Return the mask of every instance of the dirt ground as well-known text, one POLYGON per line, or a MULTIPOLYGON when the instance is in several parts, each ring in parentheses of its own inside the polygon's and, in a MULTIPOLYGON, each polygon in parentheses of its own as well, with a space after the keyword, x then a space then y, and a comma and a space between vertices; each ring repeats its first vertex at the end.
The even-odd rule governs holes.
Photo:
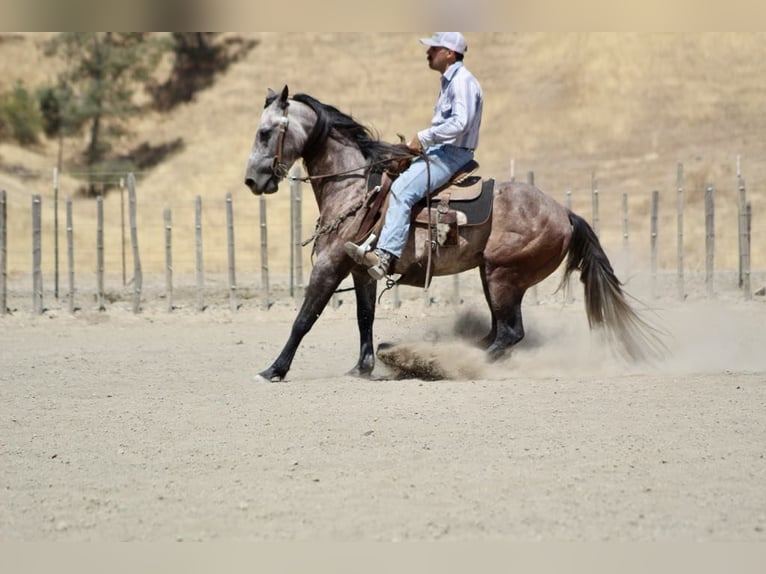
MULTIPOLYGON (((194 310, 191 298, 170 314, 156 301, 134 316, 127 301, 114 302, 103 314, 86 305, 74 317, 55 301, 42 316, 34 316, 20 299, 15 313, 0 318, 0 539, 25 541, 366 540, 766 541, 766 331, 766 302, 761 296, 747 302, 725 293, 677 302, 670 297, 652 302, 652 318, 667 331, 668 358, 654 365, 629 365, 619 361, 589 336, 581 299, 566 305, 559 296, 542 296, 525 306, 527 337, 506 361, 485 365, 482 354, 455 335, 456 311, 437 290, 434 304, 426 309, 419 291, 406 293, 398 310, 385 295, 378 312, 376 339, 429 347, 452 377, 444 381, 394 380, 381 364, 370 381, 343 375, 355 362, 358 346, 351 295, 343 295, 340 307, 327 309, 299 349, 286 383, 256 384, 251 377, 274 360, 289 332, 296 304, 283 297, 266 313, 253 299, 231 314, 222 295, 203 314, 194 310)), ((474 289, 464 291, 460 316, 483 316, 483 304, 474 289)))

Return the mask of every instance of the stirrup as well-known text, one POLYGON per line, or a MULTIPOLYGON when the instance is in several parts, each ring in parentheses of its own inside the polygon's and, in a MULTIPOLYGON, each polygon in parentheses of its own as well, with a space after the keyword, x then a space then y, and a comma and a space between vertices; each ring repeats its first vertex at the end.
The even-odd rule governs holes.
POLYGON ((367 252, 371 250, 371 244, 376 240, 376 236, 373 232, 362 244, 358 245, 350 241, 344 244, 344 248, 348 256, 352 258, 357 264, 364 264, 364 257, 367 252))
POLYGON ((346 242, 344 246, 346 253, 355 263, 360 264, 364 264, 364 257, 369 249, 364 250, 363 246, 359 246, 351 242, 346 242))
POLYGON ((382 268, 381 262, 377 264, 372 266, 367 269, 368 273, 372 278, 376 280, 380 280, 387 276, 387 272, 382 268))

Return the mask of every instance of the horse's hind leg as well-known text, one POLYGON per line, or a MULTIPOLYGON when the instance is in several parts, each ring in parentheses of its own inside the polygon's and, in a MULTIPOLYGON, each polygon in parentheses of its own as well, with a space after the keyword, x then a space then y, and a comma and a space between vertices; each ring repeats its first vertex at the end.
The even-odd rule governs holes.
POLYGON ((492 314, 492 329, 488 338, 484 340, 488 342, 487 351, 490 360, 496 360, 503 357, 509 348, 521 341, 524 336, 524 330, 521 309, 521 304, 525 290, 519 288, 514 285, 512 274, 508 269, 497 268, 489 272, 482 268, 482 281, 486 298, 492 314))
POLYGON ((502 358, 506 353, 508 349, 522 340, 524 336, 524 331, 521 310, 521 297, 516 297, 512 304, 498 311, 497 326, 496 335, 494 340, 487 350, 490 360, 496 360, 502 358))
POLYGON ((366 274, 353 273, 353 278, 357 309, 357 321, 360 338, 360 354, 357 364, 349 371, 349 375, 362 376, 368 376, 372 373, 375 363, 375 358, 373 344, 373 326, 375 314, 377 282, 373 280, 366 274))
POLYGON ((479 341, 479 346, 484 349, 488 349, 495 339, 497 331, 497 325, 496 314, 491 299, 487 278, 486 270, 484 266, 480 266, 479 268, 482 285, 486 301, 487 301, 491 316, 491 328, 489 334, 479 341))

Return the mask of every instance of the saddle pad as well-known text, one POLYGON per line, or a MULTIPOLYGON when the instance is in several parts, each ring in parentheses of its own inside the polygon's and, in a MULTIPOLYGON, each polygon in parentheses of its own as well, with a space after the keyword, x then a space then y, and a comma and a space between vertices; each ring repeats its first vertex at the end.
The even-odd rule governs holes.
MULTIPOLYGON (((454 194, 450 194, 450 200, 448 204, 450 211, 460 212, 457 219, 458 225, 477 225, 485 222, 491 216, 493 201, 494 179, 489 179, 471 186, 472 190, 475 186, 479 191, 473 191, 474 199, 455 201, 454 194)), ((436 221, 437 204, 439 203, 438 195, 431 198, 430 217, 424 200, 413 207, 413 221, 417 224, 429 225, 429 218, 432 224, 436 221)), ((448 189, 454 190, 454 186, 448 189)))

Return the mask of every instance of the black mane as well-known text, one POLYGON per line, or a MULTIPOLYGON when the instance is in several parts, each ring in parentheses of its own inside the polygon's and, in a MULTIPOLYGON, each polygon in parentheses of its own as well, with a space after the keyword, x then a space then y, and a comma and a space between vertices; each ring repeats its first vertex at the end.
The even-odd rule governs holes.
POLYGON ((310 95, 299 93, 291 97, 295 100, 309 106, 317 116, 317 121, 309 136, 303 153, 304 159, 309 159, 320 144, 329 137, 339 141, 345 140, 357 146, 365 158, 373 164, 394 157, 402 157, 402 146, 384 142, 368 127, 361 124, 349 115, 342 112, 333 106, 322 103, 310 95))

